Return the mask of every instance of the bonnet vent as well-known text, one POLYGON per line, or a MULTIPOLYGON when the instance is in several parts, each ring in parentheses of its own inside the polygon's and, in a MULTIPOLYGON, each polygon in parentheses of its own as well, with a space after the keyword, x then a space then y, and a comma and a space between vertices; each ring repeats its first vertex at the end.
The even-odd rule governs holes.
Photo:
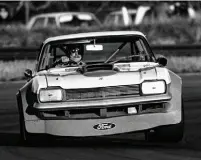
POLYGON ((113 64, 110 64, 103 63, 99 64, 95 64, 83 66, 83 68, 79 70, 81 74, 85 75, 86 76, 98 77, 101 76, 109 76, 115 74, 116 74, 117 70, 116 72, 113 68, 113 64))
POLYGON ((89 72, 91 72, 103 70, 109 70, 109 71, 113 70, 113 64, 102 63, 100 64, 87 65, 83 67, 83 71, 84 73, 89 72))

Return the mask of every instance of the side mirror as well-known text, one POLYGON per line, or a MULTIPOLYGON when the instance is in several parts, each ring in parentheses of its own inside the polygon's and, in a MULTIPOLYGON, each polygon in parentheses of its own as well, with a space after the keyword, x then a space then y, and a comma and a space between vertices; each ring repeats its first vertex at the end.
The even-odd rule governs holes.
POLYGON ((161 56, 157 58, 157 63, 158 63, 162 66, 166 66, 167 64, 167 59, 163 56, 161 56))
POLYGON ((24 76, 27 78, 32 78, 32 70, 28 69, 26 69, 24 73, 24 76))

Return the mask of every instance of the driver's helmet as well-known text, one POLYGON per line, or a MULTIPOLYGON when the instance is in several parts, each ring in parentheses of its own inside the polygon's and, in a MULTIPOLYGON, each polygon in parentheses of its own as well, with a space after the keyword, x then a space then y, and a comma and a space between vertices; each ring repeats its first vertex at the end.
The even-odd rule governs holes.
POLYGON ((75 46, 75 47, 70 48, 70 57, 69 55, 70 60, 76 62, 80 62, 82 58, 81 54, 79 54, 80 52, 80 47, 75 46))

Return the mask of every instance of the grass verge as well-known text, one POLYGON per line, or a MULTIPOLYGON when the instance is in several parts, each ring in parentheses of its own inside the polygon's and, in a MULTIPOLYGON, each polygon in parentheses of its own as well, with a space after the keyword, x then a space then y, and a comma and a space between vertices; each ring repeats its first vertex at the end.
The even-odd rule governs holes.
MULTIPOLYGON (((0 61, 0 81, 8 81, 23 80, 24 78, 24 70, 28 68, 33 70, 35 66, 35 61, 33 60, 17 60, 15 61, 10 61, 6 62, 4 61, 0 61)), ((168 68, 174 72, 177 73, 197 73, 201 72, 201 56, 195 56, 191 57, 185 56, 178 57, 174 56, 169 56, 171 57, 167 57, 168 61, 168 63, 167 68, 168 68)))
POLYGON ((31 60, 16 60, 14 61, 7 61, 9 62, 4 61, 0 61, 0 81, 9 81, 20 80, 24 79, 24 73, 25 69, 29 68, 30 69, 34 69, 35 63, 35 61, 31 60))
POLYGON ((168 57, 167 56, 168 62, 167 68, 168 68, 174 72, 179 73, 196 73, 201 72, 201 56, 191 56, 193 57, 185 56, 178 57, 172 56, 168 57))

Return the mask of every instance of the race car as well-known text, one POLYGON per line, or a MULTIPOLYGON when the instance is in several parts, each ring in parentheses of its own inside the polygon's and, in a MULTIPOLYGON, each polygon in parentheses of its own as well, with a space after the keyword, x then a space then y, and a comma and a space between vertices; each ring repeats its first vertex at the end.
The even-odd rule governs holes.
POLYGON ((147 141, 177 142, 181 141, 184 133, 184 114, 182 96, 182 79, 170 70, 166 68, 167 60, 163 55, 156 58, 149 45, 147 38, 142 32, 136 31, 107 31, 102 32, 93 32, 72 34, 53 37, 46 39, 42 44, 37 59, 36 66, 34 71, 27 69, 24 74, 27 78, 26 84, 18 91, 16 95, 19 113, 21 140, 28 141, 34 137, 42 136, 65 137, 95 137, 139 132, 140 131, 145 133, 145 137, 147 141))

